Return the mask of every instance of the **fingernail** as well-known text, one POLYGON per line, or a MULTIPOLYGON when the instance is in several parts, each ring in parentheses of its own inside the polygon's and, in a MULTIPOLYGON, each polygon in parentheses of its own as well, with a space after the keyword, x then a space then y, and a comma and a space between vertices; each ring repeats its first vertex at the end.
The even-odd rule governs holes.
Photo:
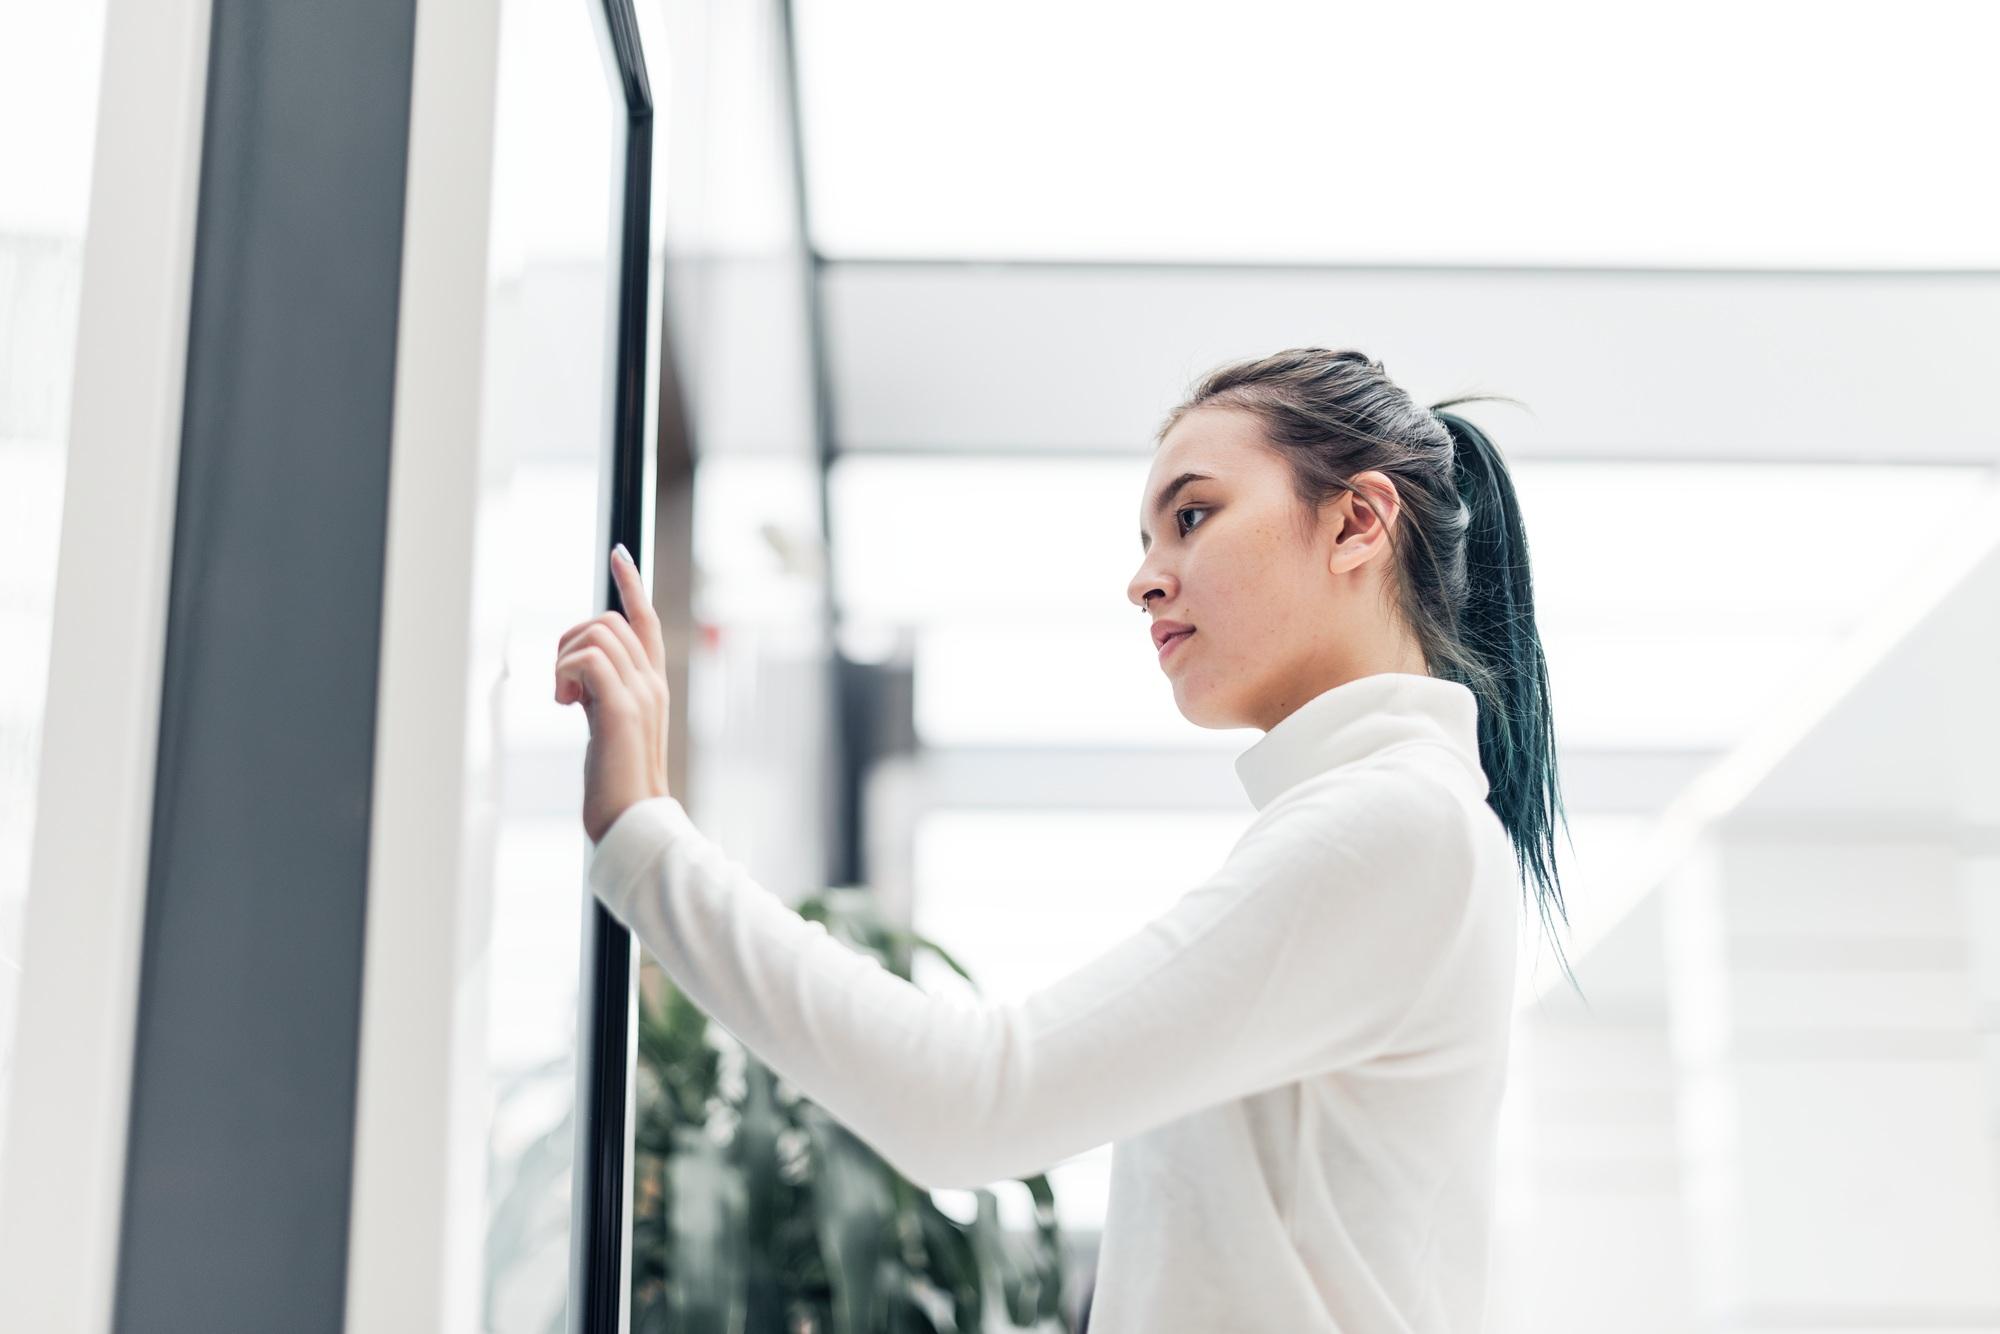
POLYGON ((633 563, 629 553, 621 542, 614 546, 614 552, 618 558, 628 565, 633 563))

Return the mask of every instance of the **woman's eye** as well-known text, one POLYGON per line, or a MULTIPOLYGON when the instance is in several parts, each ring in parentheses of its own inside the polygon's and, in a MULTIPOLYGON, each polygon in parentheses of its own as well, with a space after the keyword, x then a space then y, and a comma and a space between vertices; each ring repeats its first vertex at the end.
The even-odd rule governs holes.
MULTIPOLYGON (((1190 507, 1184 507, 1176 512, 1177 521, 1184 515, 1194 512, 1206 512, 1208 507, 1198 506, 1192 506, 1190 507)), ((1184 526, 1183 533, 1187 530, 1184 526)))

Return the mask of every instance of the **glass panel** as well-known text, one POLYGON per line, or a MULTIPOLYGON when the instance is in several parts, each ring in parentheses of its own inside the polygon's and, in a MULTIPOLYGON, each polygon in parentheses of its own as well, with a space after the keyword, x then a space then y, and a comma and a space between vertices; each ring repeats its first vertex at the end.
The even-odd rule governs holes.
POLYGON ((4 1142, 13 1064, 16 1007, 56 577, 69 425, 71 380, 101 64, 104 7, 101 1, 13 9, 0 42, 0 125, 35 129, 0 134, 0 388, 0 646, 0 851, 0 1142, 4 1142))
POLYGON ((481 589, 504 609, 481 625, 504 635, 505 671, 494 697, 499 796, 488 967, 488 1065, 491 1093, 483 1329, 504 1334, 539 1334, 564 1328, 569 1290, 581 934, 588 894, 583 877, 590 846, 580 823, 586 721, 553 701, 553 654, 561 632, 590 615, 608 567, 596 543, 603 475, 608 463, 614 206, 620 174, 621 119, 589 7, 508 0, 502 7, 482 426, 487 492, 479 527, 481 589))

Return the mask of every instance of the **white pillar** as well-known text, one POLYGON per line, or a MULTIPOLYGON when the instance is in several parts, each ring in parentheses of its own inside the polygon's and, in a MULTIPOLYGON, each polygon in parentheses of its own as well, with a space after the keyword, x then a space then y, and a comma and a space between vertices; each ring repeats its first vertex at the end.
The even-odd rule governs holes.
POLYGON ((159 739, 211 16, 209 0, 108 0, 92 166, 91 207, 84 240, 60 532, 27 898, 22 911, 13 1072, 0 1166, 0 1321, 7 1329, 99 1334, 111 1329, 116 1284, 159 739))
POLYGON ((1950 835, 1831 825, 1780 827, 1724 819, 1664 887, 1674 1051, 1680 1071, 1680 1117, 1697 1319, 1704 1330, 2000 1330, 2000 1221, 1959 854, 1950 835))
MULTIPOLYGON (((1694 1327, 1678 1146, 1676 1072, 1669 1035, 1657 903, 1646 903, 1576 968, 1584 1000, 1564 981, 1516 1013, 1508 1091, 1502 1110, 1503 1173, 1497 1187, 1500 1210, 1491 1325, 1495 1334, 1682 1334, 1694 1327)), ((1524 953, 1522 968, 1555 966, 1524 953)))
POLYGON ((1996 1195, 2000 1197, 2000 851, 1995 848, 1994 831, 1989 830, 1974 842, 1981 844, 1961 859, 1959 877, 1969 924, 1975 996, 1975 1022, 1986 1074, 1986 1122, 1988 1142, 1994 1147, 1995 1168, 1992 1179, 1996 1195))

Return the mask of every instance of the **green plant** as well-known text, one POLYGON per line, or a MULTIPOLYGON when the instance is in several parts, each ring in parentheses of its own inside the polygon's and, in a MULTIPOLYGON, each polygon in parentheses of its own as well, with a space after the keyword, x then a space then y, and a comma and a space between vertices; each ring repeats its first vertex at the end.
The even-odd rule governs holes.
MULTIPOLYGON (((1060 1301, 1063 1263, 1052 1189, 1043 1173, 1022 1179, 1035 1202, 1036 1230, 1020 1239, 1002 1229, 993 1191, 977 1190, 975 1217, 960 1223, 843 1126, 753 1058, 655 969, 640 999, 634 1164, 632 1334, 954 1334, 1011 1329, 1074 1332, 1060 1301)), ((907 980, 916 951, 931 952, 978 990, 969 973, 938 944, 886 921, 865 889, 833 888, 799 905, 798 912, 907 980)))

